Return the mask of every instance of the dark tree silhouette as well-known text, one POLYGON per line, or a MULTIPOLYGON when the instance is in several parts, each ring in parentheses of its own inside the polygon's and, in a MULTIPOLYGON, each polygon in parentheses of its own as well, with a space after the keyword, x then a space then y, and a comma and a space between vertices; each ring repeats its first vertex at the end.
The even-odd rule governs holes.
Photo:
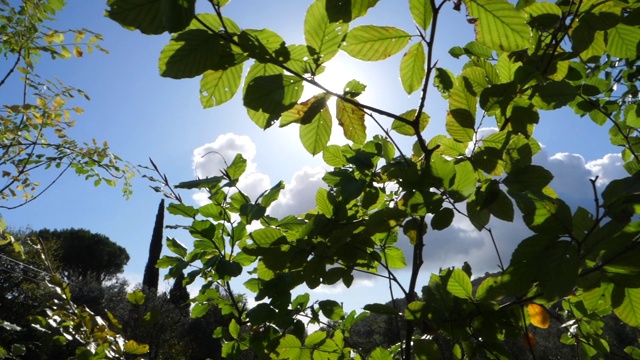
POLYGON ((189 302, 190 296, 186 287, 183 283, 183 281, 185 278, 184 273, 181 272, 176 278, 174 282, 172 287, 169 292, 170 301, 178 308, 179 308, 185 317, 188 317, 189 313, 189 302))
POLYGON ((149 249, 149 257, 145 268, 143 280, 143 288, 148 289, 149 292, 157 293, 159 278, 159 269, 155 267, 161 255, 163 236, 164 212, 164 199, 162 199, 159 204, 149 249))
POLYGON ((34 233, 52 249, 59 264, 61 274, 69 281, 94 280, 99 283, 112 279, 123 271, 130 258, 126 249, 115 243, 103 234, 93 233, 89 230, 72 228, 68 229, 56 230, 43 229, 34 233))

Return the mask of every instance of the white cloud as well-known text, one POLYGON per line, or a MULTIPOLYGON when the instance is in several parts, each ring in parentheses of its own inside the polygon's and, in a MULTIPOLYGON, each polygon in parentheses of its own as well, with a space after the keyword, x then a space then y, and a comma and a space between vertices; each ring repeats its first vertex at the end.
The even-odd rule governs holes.
POLYGON ((325 168, 319 167, 310 168, 305 166, 303 169, 295 173, 292 179, 281 193, 279 199, 269 208, 269 214, 280 218, 289 215, 299 215, 304 213, 315 207, 315 196, 318 189, 325 185, 322 179, 326 172, 325 168))
POLYGON ((603 186, 609 183, 610 181, 628 176, 627 172, 624 170, 622 158, 620 154, 606 154, 603 158, 588 162, 585 167, 590 170, 594 176, 598 176, 597 182, 598 186, 603 186))
MULTIPOLYGON (((254 161, 256 153, 256 147, 252 140, 247 136, 242 136, 230 133, 218 136, 215 142, 206 144, 195 149, 193 153, 193 168, 197 178, 204 178, 221 175, 221 170, 226 167, 225 163, 230 164, 237 154, 241 154, 247 161, 247 167, 245 172, 241 177, 238 183, 238 187, 251 198, 254 199, 270 186, 270 177, 257 171, 257 165, 254 161)), ((197 204, 201 205, 205 204, 209 201, 205 192, 196 192, 193 197, 197 204)))

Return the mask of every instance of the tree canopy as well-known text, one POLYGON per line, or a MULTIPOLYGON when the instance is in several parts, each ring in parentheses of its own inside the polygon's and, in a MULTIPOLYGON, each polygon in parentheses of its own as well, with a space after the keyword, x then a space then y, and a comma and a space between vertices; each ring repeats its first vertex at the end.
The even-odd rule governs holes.
POLYGON ((123 272, 125 266, 128 262, 130 257, 126 249, 110 240, 107 236, 84 229, 77 229, 72 228, 57 230, 43 229, 36 232, 37 236, 52 246, 53 250, 60 265, 60 270, 68 281, 91 278, 101 283, 123 272))
POLYGON ((638 85, 640 46, 640 3, 633 1, 604 1, 410 0, 400 8, 411 13, 413 23, 401 27, 350 24, 376 5, 378 0, 314 0, 300 20, 304 25, 304 44, 289 44, 273 30, 242 28, 225 15, 229 0, 183 0, 147 1, 108 0, 107 16, 125 27, 146 34, 173 33, 169 42, 159 53, 159 75, 176 79, 200 77, 200 98, 204 107, 220 106, 239 92, 248 116, 259 128, 297 126, 302 145, 312 155, 320 154, 330 169, 323 178, 327 188, 318 188, 315 210, 282 218, 271 217, 267 211, 284 187, 282 182, 252 199, 237 186, 248 162, 238 154, 219 176, 184 182, 173 187, 161 176, 172 214, 191 219, 192 250, 171 237, 166 242, 173 255, 161 258, 157 266, 169 269, 169 278, 188 270, 185 281, 204 280, 200 293, 193 300, 192 317, 199 317, 215 306, 233 318, 228 328, 218 329, 215 334, 226 341, 222 355, 233 358, 249 348, 260 358, 305 359, 364 357, 348 342, 352 326, 369 313, 388 314, 405 319, 404 339, 389 348, 379 346, 368 355, 370 359, 512 358, 504 340, 521 339, 533 358, 537 349, 532 327, 548 328, 548 307, 560 302, 565 331, 558 341, 574 348, 578 358, 613 356, 640 358, 639 348, 612 349, 602 334, 603 316, 612 313, 629 326, 640 327, 638 187, 640 175, 638 85), (610 126, 610 143, 619 147, 628 177, 610 182, 600 193, 593 178, 593 208, 570 207, 549 185, 554 175, 532 159, 542 148, 534 136, 537 123, 545 121, 542 111, 556 111, 566 107, 602 126, 610 126), (500 272, 473 289, 470 265, 443 269, 424 284, 417 283, 430 233, 448 228, 455 217, 463 217, 497 244, 489 226, 491 218, 512 222, 519 215, 533 235, 522 239, 510 259, 495 248, 500 272), (420 94, 414 108, 398 114, 357 100, 367 90, 366 79, 345 80, 343 92, 331 91, 316 80, 339 51, 361 61, 380 61, 403 53, 398 72, 403 92, 420 94), (403 313, 381 302, 366 305, 363 312, 345 312, 337 299, 312 300, 302 289, 341 283, 349 289, 357 272, 379 275, 398 288, 408 305, 403 313), (438 30, 443 13, 465 11, 466 25, 475 27, 475 41, 450 48, 446 55, 433 52, 442 35, 438 30), (176 196, 173 188, 206 190, 211 203, 193 207, 176 196), (440 119, 426 112, 425 104, 436 95, 448 102, 448 110, 440 119), (260 303, 249 310, 233 301, 234 293, 249 290, 260 303), (435 120, 445 123, 446 134, 425 138, 425 131, 435 120), (349 143, 342 145, 328 144, 336 123, 349 143), (459 72, 443 67, 451 57, 465 61, 459 72), (436 333, 450 339, 453 345, 446 349, 433 340, 436 333), (410 136, 415 145, 403 149, 395 139, 410 136), (233 280, 246 271, 251 278, 239 288, 233 280), (315 87, 317 94, 302 100, 303 87, 315 87), (406 284, 395 274, 405 268, 412 274, 406 284), (308 323, 328 325, 309 334, 305 330, 308 323), (481 136, 484 127, 495 127, 489 135, 481 136), (202 3, 210 12, 195 13, 202 3), (367 123, 380 128, 375 136, 367 123), (400 250, 407 243, 411 253, 400 250))

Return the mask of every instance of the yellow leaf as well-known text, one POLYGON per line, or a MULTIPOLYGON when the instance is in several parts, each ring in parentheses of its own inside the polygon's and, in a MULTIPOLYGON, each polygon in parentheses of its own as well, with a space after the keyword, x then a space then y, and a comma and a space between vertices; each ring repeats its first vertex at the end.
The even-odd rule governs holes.
POLYGON ((79 58, 83 56, 83 52, 80 47, 76 46, 75 48, 74 46, 74 55, 79 58))
POLYGON ((65 105, 66 101, 60 97, 56 97, 53 101, 53 109, 59 109, 65 105))
POLYGON ((533 303, 526 305, 529 313, 531 324, 537 327, 545 329, 549 327, 550 321, 550 317, 547 309, 540 305, 533 303))
POLYGON ((142 354, 148 353, 149 349, 149 346, 145 344, 139 344, 132 340, 130 340, 125 343, 124 348, 125 352, 129 354, 139 355, 142 354))

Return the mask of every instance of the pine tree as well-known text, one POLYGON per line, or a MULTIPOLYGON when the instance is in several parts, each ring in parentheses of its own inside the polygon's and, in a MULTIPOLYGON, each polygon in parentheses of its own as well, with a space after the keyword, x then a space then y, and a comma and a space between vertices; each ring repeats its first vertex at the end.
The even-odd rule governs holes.
POLYGON ((158 288, 159 278, 159 270, 156 266, 162 250, 163 233, 164 213, 164 199, 162 199, 159 204, 149 249, 149 257, 145 268, 142 286, 151 293, 156 293, 158 288))

